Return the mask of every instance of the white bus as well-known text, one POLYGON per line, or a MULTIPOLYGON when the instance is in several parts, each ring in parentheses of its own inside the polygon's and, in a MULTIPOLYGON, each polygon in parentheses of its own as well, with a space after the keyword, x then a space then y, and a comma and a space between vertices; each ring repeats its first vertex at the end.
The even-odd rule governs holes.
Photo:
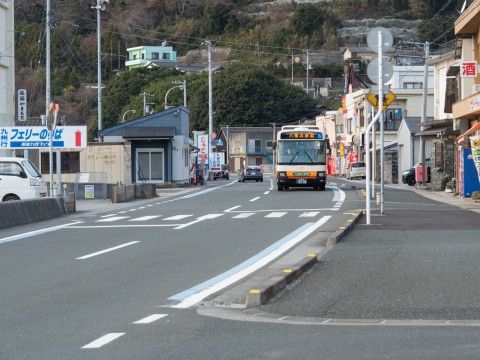
POLYGON ((283 127, 277 134, 275 147, 276 153, 276 181, 279 191, 287 190, 291 187, 312 187, 313 189, 325 191, 327 178, 327 149, 329 146, 328 140, 318 126, 305 125, 290 125, 283 127))

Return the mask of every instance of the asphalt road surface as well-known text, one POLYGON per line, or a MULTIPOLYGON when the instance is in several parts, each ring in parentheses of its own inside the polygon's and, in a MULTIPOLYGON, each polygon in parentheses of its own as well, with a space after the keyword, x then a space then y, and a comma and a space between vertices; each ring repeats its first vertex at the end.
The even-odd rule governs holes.
POLYGON ((425 359, 478 358, 480 344, 476 310, 477 290, 470 288, 478 277, 477 254, 478 215, 470 217, 452 207, 441 207, 435 203, 424 205, 421 196, 410 193, 392 197, 386 205, 388 213, 376 232, 359 224, 344 241, 332 247, 324 248, 320 263, 293 286, 268 304, 256 309, 209 307, 208 302, 245 281, 257 270, 254 264, 276 260, 269 257, 282 246, 291 246, 279 257, 286 257, 309 241, 308 237, 298 240, 299 232, 324 239, 344 222, 354 210, 363 207, 364 201, 358 188, 362 182, 332 183, 325 192, 308 190, 276 191, 268 175, 263 183, 241 183, 223 180, 168 196, 97 212, 87 212, 47 222, 0 231, 0 359, 306 359, 317 358, 340 359, 425 359), (465 324, 417 324, 414 319, 447 319, 441 304, 451 308, 456 299, 456 319, 469 319, 465 324), (441 214, 445 227, 417 229, 422 214, 441 214), (438 239, 445 232, 453 233, 461 217, 460 243, 438 239), (381 318, 386 313, 406 322, 368 325, 368 320, 381 318), (402 228, 408 219, 402 214, 412 203, 421 206, 411 217, 415 220, 410 227, 402 228), (417 318, 405 311, 414 306, 420 309, 417 318), (412 300, 402 307, 407 296, 406 286, 412 300), (390 221, 397 213, 399 221, 390 221))

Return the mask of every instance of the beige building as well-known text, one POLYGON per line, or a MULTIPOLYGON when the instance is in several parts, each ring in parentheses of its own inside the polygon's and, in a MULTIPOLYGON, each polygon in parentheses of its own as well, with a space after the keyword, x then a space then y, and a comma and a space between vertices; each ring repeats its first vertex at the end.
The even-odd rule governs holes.
MULTIPOLYGON (((15 80, 14 57, 14 0, 4 0, 0 2, 0 126, 15 126, 15 80)), ((11 151, 4 150, 0 149, 0 156, 11 155, 11 151)))

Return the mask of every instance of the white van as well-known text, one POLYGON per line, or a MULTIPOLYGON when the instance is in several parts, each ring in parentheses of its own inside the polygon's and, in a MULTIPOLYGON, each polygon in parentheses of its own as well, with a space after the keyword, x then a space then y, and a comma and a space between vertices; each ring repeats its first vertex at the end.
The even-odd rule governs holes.
POLYGON ((46 197, 47 193, 47 186, 45 180, 32 162, 26 159, 13 157, 0 157, 0 201, 4 201, 35 198, 46 197))
POLYGON ((351 162, 347 168, 347 171, 346 176, 348 180, 355 178, 366 178, 366 175, 365 162, 351 162))

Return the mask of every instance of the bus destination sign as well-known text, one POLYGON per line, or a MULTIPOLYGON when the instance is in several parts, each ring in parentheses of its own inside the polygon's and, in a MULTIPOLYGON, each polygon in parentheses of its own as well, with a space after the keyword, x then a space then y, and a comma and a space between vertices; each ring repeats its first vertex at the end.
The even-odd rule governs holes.
POLYGON ((312 139, 310 140, 319 139, 323 139, 323 133, 319 132, 308 132, 296 131, 293 131, 289 132, 282 132, 281 135, 281 139, 312 139))

